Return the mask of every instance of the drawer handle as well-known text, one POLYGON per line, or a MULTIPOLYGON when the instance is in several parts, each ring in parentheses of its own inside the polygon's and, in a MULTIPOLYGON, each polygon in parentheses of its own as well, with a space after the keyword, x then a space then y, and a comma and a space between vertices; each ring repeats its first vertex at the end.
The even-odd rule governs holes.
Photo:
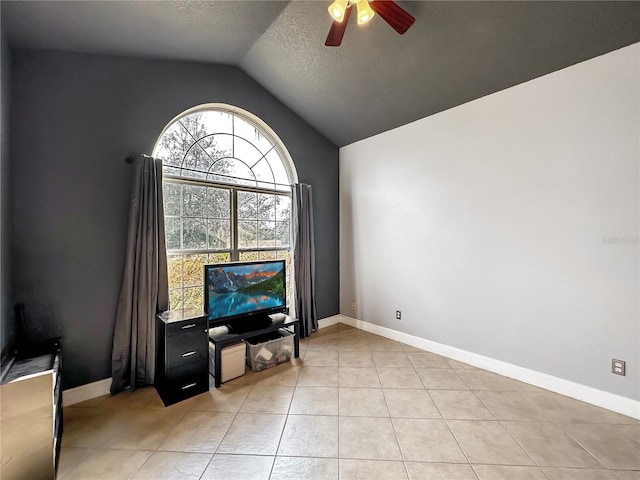
POLYGON ((182 357, 188 357, 195 354, 197 352, 195 351, 192 351, 184 353, 183 352, 182 357))
POLYGON ((196 386, 196 383, 193 383, 186 385, 180 388, 182 388, 182 390, 185 390, 193 387, 196 386))
POLYGON ((180 327, 183 329, 187 329, 192 328, 196 326, 196 324, 191 324, 187 325, 180 327))

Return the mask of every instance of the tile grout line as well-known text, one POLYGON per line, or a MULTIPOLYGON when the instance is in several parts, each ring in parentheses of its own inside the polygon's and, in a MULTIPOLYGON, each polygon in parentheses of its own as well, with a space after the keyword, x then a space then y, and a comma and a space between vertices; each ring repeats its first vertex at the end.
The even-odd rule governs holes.
MULTIPOLYGON (((444 423, 459 449, 465 458, 468 465, 471 465, 468 457, 466 453, 462 448, 454 434, 445 418, 440 409, 434 400, 427 386, 423 380, 418 373, 414 363, 412 362, 410 357, 407 355, 414 371, 423 385, 428 397, 436 409, 441 419, 444 423)), ((454 371, 452 367, 447 363, 448 367, 447 369, 454 371)), ((477 478, 478 476, 472 466, 472 470, 477 478)), ((466 385, 466 383, 462 382, 466 385)))
MULTIPOLYGON (((502 419, 488 407, 488 404, 481 398, 480 394, 486 391, 481 388, 486 385, 481 385, 480 390, 474 390, 468 387, 467 383, 459 376, 457 371, 450 365, 444 370, 453 372, 468 389, 490 413, 494 420, 476 420, 480 422, 487 422, 498 423, 501 427, 533 462, 532 466, 516 465, 511 465, 512 467, 529 468, 535 468, 542 472, 543 478, 552 478, 543 469, 536 460, 532 457, 524 446, 506 426, 507 423, 511 421, 524 424, 543 423, 548 423, 558 428, 573 441, 599 462, 601 468, 605 471, 609 472, 614 478, 621 478, 615 470, 615 466, 609 467, 604 465, 597 456, 593 453, 575 437, 568 432, 560 423, 550 419, 536 420, 521 419, 509 420, 508 418, 502 419)), ((157 452, 163 452, 166 450, 160 450, 162 443, 166 441, 181 422, 191 414, 200 412, 196 408, 200 404, 196 402, 185 410, 175 410, 176 416, 180 418, 175 425, 169 428, 167 432, 153 450, 133 450, 125 448, 107 449, 106 450, 120 450, 136 452, 148 452, 149 455, 137 469, 133 473, 129 474, 129 478, 132 478, 141 471, 144 466, 148 464, 152 456, 157 452)), ((203 478, 207 468, 210 466, 212 461, 229 431, 230 427, 238 417, 243 407, 247 402, 251 394, 256 391, 256 387, 259 383, 261 377, 257 376, 252 383, 247 384, 250 386, 249 391, 240 403, 240 405, 235 412, 227 412, 233 414, 233 418, 228 425, 222 434, 221 439, 218 443, 205 468, 199 478, 203 478)), ((435 407, 435 409, 439 414, 447 427, 449 433, 454 439, 460 450, 466 459, 467 465, 471 466, 475 476, 479 478, 478 472, 476 468, 479 465, 491 465, 480 462, 476 465, 471 464, 467 455, 461 446, 450 427, 450 423, 454 423, 454 419, 445 419, 442 415, 440 409, 433 400, 432 393, 427 386, 422 378, 418 375, 422 389, 419 387, 415 387, 416 390, 423 390, 427 392, 427 395, 435 407)), ((375 389, 379 389, 382 393, 389 416, 384 418, 390 418, 395 437, 399 448, 401 459, 403 463, 405 474, 408 478, 409 474, 407 466, 407 461, 400 445, 398 434, 394 421, 396 419, 392 417, 389 408, 389 402, 385 394, 385 389, 383 388, 379 370, 374 360, 373 367, 375 369, 379 384, 375 389)), ((299 387, 302 388, 299 384, 299 374, 296 378, 294 387, 291 395, 285 416, 285 421, 280 436, 269 474, 272 477, 275 467, 275 463, 278 457, 278 451, 283 441, 284 430, 292 414, 293 401, 295 394, 299 387)), ((339 344, 335 347, 338 358, 338 384, 337 388, 338 402, 338 459, 338 478, 340 478, 340 464, 341 460, 340 447, 341 419, 350 417, 343 417, 339 409, 341 396, 340 393, 341 388, 339 383, 340 363, 340 351, 339 344)), ((526 394, 516 388, 516 385, 508 384, 509 388, 503 389, 489 389, 488 391, 493 393, 506 392, 512 392, 518 394, 518 398, 522 398, 532 404, 536 411, 540 411, 544 412, 537 404, 532 402, 526 394)), ((397 352, 393 350, 347 350, 347 352, 366 354, 370 355, 372 360, 376 352, 397 352)), ((617 425, 617 423, 608 423, 604 421, 600 421, 596 423, 585 423, 567 422, 567 427, 574 425, 601 425, 606 426, 617 425)), ((102 408, 96 408, 105 415, 113 415, 116 409, 102 408)), ((620 433, 623 434, 626 440, 631 439, 635 441, 635 437, 624 429, 620 429, 620 433)), ((318 352, 329 351, 333 351, 334 345, 327 345, 317 349, 318 352)), ((586 467, 556 467, 559 468, 567 468, 577 472, 590 469, 586 467)), ((146 400, 143 408, 147 409, 148 406, 154 407, 152 400, 146 400)), ((409 359, 414 373, 417 374, 417 369, 413 362, 409 359)), ((320 458, 313 456, 302 456, 294 455, 294 457, 301 458, 320 458)), ((419 463, 446 463, 461 464, 458 462, 421 462, 419 463)), ((70 448, 85 448, 91 450, 96 450, 96 448, 90 447, 67 447, 70 448)), ((374 345, 367 344, 367 348, 381 348, 374 345)), ((373 459, 369 460, 361 459, 365 461, 371 462, 380 461, 373 459)), ((401 392, 402 388, 389 389, 401 392)), ((433 389, 436 390, 461 390, 459 389, 433 389)), ((402 351, 406 356, 412 352, 402 351)), ((242 454, 230 454, 240 456, 249 454, 240 453, 242 454)), ((194 452, 182 452, 178 451, 177 453, 196 453, 194 452)), ((372 388, 370 387, 352 387, 355 388, 372 388)), ((261 454, 258 456, 271 456, 269 455, 261 454)), ((490 401, 493 397, 487 395, 490 401)), ((508 467, 509 465, 495 465, 508 467)), ((575 413, 580 413, 579 408, 575 413)), ((599 421, 602 417, 596 417, 599 421)), ((557 468, 550 465, 549 468, 557 468)), ((381 418, 383 417, 369 417, 372 418, 381 418)), ((98 448, 104 450, 103 446, 98 448)), ((358 345, 355 342, 354 348, 358 345)), ((492 382, 491 386, 496 386, 492 382)), ((519 416, 519 411, 515 413, 519 416)), ((264 387, 270 387, 268 384, 264 387)), ((253 412, 244 412, 248 414, 253 412)), ((363 341, 367 342, 368 338, 363 341)), ((589 421, 586 417, 584 420, 589 421)), ((346 332, 351 334, 354 332, 346 332)), ((501 409, 498 408, 497 413, 501 409)))
MULTIPOLYGON (((490 412, 494 418, 499 424, 516 443, 523 451, 533 462, 536 467, 541 471, 544 476, 548 479, 548 475, 544 471, 538 463, 533 457, 515 437, 503 424, 503 420, 498 419, 496 414, 493 413, 487 404, 483 401, 481 397, 477 395, 476 391, 471 390, 478 399, 484 406, 490 412)), ((466 383, 463 378, 463 382, 466 383)), ((525 397, 521 395, 523 398, 525 397)))
POLYGON ((372 353, 372 358, 374 365, 374 370, 375 368, 377 378, 380 385, 380 389, 383 396, 389 417, 396 441, 405 472, 408 479, 408 473, 406 470, 406 465, 404 465, 405 460, 400 443, 393 419, 391 415, 386 397, 384 394, 384 390, 382 386, 382 382, 380 376, 375 360, 375 358, 372 353))
POLYGON ((220 441, 216 447, 214 452, 210 460, 205 469, 200 477, 201 478, 209 467, 218 453, 218 449, 223 442, 231 427, 237 418, 240 411, 242 407, 251 393, 257 381, 251 384, 251 388, 247 394, 238 408, 237 412, 229 412, 235 414, 229 425, 222 436, 220 441))
POLYGON ((536 467, 548 478, 548 475, 544 471, 542 467, 536 460, 533 456, 525 447, 505 425, 503 425, 504 420, 497 420, 501 426, 507 433, 525 453, 533 462, 536 467))
MULTIPOLYGON (((581 442, 569 432, 559 423, 553 422, 558 428, 573 440, 598 461, 606 471, 614 471, 611 469, 602 462, 598 456, 594 453, 585 445, 581 442)), ((585 425, 590 425, 588 424, 582 424, 585 425)), ((568 423, 573 423, 572 421, 568 423)))
MULTIPOLYGON (((338 383, 337 392, 338 402, 337 406, 338 414, 338 446, 337 444, 338 450, 338 480, 340 480, 341 462, 341 457, 342 459, 340 448, 340 438, 342 427, 341 417, 340 412, 340 397, 339 374, 340 371, 338 366, 338 383)), ((338 365, 339 363, 340 353, 338 349, 338 365)))
MULTIPOLYGON (((445 423, 449 432, 456 442, 458 447, 465 457, 468 464, 470 464, 469 460, 466 454, 459 443, 457 439, 451 430, 442 412, 434 400, 430 392, 425 383, 419 375, 415 366, 409 357, 410 362, 416 374, 420 380, 429 398, 436 409, 437 410, 441 420, 445 423)), ((453 370, 449 365, 449 369, 453 370)))

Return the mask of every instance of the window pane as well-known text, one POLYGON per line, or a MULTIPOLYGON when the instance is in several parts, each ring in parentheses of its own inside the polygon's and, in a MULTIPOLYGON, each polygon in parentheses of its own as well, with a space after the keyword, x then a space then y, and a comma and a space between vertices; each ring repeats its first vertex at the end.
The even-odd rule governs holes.
POLYGON ((289 265, 291 258, 291 251, 289 250, 280 250, 276 252, 277 254, 277 259, 285 259, 287 262, 287 272, 289 272, 289 265))
POLYGON ((172 167, 164 165, 163 168, 163 175, 174 175, 179 176, 181 175, 181 171, 180 169, 176 167, 172 167))
POLYGON ((179 123, 187 134, 186 138, 190 139, 190 144, 194 143, 198 138, 204 137, 208 133, 206 129, 205 124, 202 119, 203 119, 203 112, 196 112, 185 116, 179 119, 177 123, 179 123))
POLYGON ((253 169, 255 164, 264 156, 251 142, 243 138, 238 137, 236 132, 236 134, 234 145, 234 157, 240 159, 247 164, 253 169))
POLYGON ((212 148, 215 148, 216 143, 215 136, 210 134, 203 137, 199 138, 192 148, 195 152, 197 150, 201 153, 197 153, 201 158, 203 162, 202 164, 206 169, 201 170, 206 173, 210 168, 216 157, 211 154, 212 148))
MULTIPOLYGON (((240 261, 254 261, 273 260, 284 259, 288 260, 289 251, 262 251, 246 251, 240 252, 239 257, 240 261)), ((287 267, 288 269, 288 262, 287 267)))
POLYGON ((209 241, 208 248, 213 249, 229 249, 231 246, 230 220, 207 219, 208 227, 209 241))
POLYGON ((275 222, 270 222, 262 221, 258 223, 258 247, 262 248, 267 247, 275 247, 275 222))
POLYGON ((200 217, 204 216, 204 207, 206 200, 206 187, 187 185, 183 185, 183 216, 188 217, 200 217))
POLYGON ((275 220, 275 196, 268 194, 258 194, 258 219, 263 220, 275 220))
POLYGON ((165 182, 163 185, 164 214, 168 216, 180 216, 180 184, 165 182))
POLYGON ((238 219, 257 219, 257 193, 245 192, 240 191, 237 195, 238 201, 237 199, 238 204, 237 208, 238 212, 238 219))
POLYGON ((256 177, 260 182, 260 187, 265 188, 274 189, 274 177, 270 167, 266 159, 262 158, 253 168, 254 173, 256 177))
POLYGON ((253 248, 257 247, 258 242, 257 227, 257 221, 238 221, 238 248, 253 248))
POLYGON ((291 278, 290 274, 291 270, 291 250, 280 250, 276 252, 276 259, 286 259, 286 290, 288 293, 291 292, 291 278))
POLYGON ((231 256, 229 252, 222 252, 218 253, 209 253, 207 263, 210 264, 223 263, 227 263, 231 261, 231 256))
POLYGON ((265 136, 252 124, 236 116, 234 119, 234 134, 245 139, 255 145, 258 149, 264 155, 271 149, 272 145, 271 141, 265 136))
POLYGON ((203 286, 204 272, 203 267, 207 258, 207 254, 198 254, 196 255, 184 255, 183 266, 183 272, 184 286, 203 286))
POLYGON ((165 231, 166 249, 171 250, 180 249, 180 218, 165 218, 165 231))
POLYGON ((179 289, 174 289, 169 291, 169 302, 171 310, 177 310, 183 308, 183 293, 181 288, 179 289))
POLYGON ((187 152, 183 161, 181 175, 183 176, 197 178, 205 178, 210 166, 212 162, 211 158, 196 144, 187 152))
POLYGON ((201 218, 183 218, 183 244, 182 248, 187 249, 201 249, 206 248, 206 221, 201 218))
POLYGON ((182 255, 167 255, 168 281, 168 285, 170 289, 182 287, 182 255))
POLYGON ((239 255, 239 260, 242 261, 258 261, 259 259, 259 252, 255 251, 247 251, 245 252, 240 252, 239 255))
POLYGON ((182 147, 184 154, 184 159, 182 163, 183 171, 182 176, 201 178, 205 178, 213 159, 209 151, 210 147, 215 143, 214 137, 207 130, 207 125, 203 118, 203 112, 197 112, 181 118, 178 122, 182 126, 185 133, 181 139, 182 147))
POLYGON ((226 174, 235 178, 220 179, 226 183, 232 183, 245 185, 256 186, 255 177, 248 165, 239 160, 235 159, 230 159, 228 164, 229 168, 229 172, 226 174))
POLYGON ((165 131, 161 139, 159 147, 154 156, 163 160, 163 166, 181 167, 184 156, 189 147, 193 142, 192 138, 179 122, 176 122, 165 131))
POLYGON ((227 112, 215 111, 207 111, 202 113, 201 121, 203 124, 205 129, 209 134, 216 133, 233 133, 232 124, 233 115, 227 112))
POLYGON ((291 214, 291 197, 280 195, 276 196, 276 220, 283 221, 289 221, 291 214))
POLYGON ((206 217, 221 218, 230 218, 230 191, 225 189, 211 188, 207 188, 206 198, 205 213, 206 217))
POLYGON ((276 245, 279 247, 286 246, 290 246, 290 231, 288 222, 276 222, 276 245))
POLYGON ((194 287, 192 288, 184 288, 184 299, 183 303, 185 308, 192 308, 203 309, 203 287, 194 287))
POLYGON ((274 174, 275 180, 278 184, 288 185, 294 182, 289 181, 287 173, 282 160, 276 149, 273 149, 268 153, 266 157, 271 167, 274 174))
POLYGON ((227 134, 218 134, 208 137, 210 140, 205 148, 207 154, 212 160, 212 164, 209 172, 223 173, 228 174, 229 172, 224 170, 231 164, 228 162, 233 156, 233 146, 234 136, 227 134))

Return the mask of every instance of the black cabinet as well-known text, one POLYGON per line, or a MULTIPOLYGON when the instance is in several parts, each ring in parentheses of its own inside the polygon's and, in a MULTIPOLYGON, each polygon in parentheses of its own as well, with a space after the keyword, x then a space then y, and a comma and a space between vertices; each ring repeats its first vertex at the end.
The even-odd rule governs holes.
POLYGON ((165 405, 167 406, 201 393, 208 391, 208 319, 201 310, 193 309, 166 311, 156 316, 156 363, 155 386, 165 405))

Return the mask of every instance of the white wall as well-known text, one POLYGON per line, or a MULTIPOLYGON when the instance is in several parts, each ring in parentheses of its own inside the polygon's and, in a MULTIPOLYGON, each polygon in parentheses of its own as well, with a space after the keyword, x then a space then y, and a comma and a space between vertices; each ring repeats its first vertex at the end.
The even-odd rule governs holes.
POLYGON ((341 313, 390 328, 633 399, 640 399, 639 217, 640 117, 640 44, 636 44, 345 147, 340 150, 341 227, 341 313), (610 374, 611 357, 627 360, 627 377, 610 374), (402 321, 395 320, 395 310, 402 310, 402 321), (357 310, 350 309, 352 300, 357 301, 357 310))

